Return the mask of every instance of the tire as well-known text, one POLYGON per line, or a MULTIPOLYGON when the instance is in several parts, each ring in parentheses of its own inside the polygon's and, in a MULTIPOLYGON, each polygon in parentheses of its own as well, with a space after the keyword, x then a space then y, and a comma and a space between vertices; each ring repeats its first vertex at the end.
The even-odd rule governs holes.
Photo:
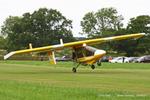
POLYGON ((101 62, 97 62, 97 65, 100 66, 101 66, 101 62))
POLYGON ((90 66, 92 67, 90 68, 95 69, 95 66, 93 65, 90 66))
POLYGON ((72 70, 75 74, 76 72, 76 68, 73 67, 72 70))

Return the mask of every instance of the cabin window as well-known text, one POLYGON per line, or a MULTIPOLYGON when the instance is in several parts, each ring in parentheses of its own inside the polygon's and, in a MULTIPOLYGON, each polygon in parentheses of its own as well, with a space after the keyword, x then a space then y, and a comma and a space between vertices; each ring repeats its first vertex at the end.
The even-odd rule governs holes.
POLYGON ((91 48, 89 49, 90 48, 87 49, 86 47, 83 47, 74 49, 75 51, 75 53, 74 51, 72 55, 73 57, 71 58, 75 59, 76 58, 80 58, 94 55, 95 50, 91 50, 91 48))

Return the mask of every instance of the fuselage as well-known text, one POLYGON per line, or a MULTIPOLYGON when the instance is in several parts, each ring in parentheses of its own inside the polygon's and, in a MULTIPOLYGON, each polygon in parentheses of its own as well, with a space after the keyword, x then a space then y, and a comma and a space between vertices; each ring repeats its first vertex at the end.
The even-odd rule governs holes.
POLYGON ((73 59, 78 63, 80 63, 84 65, 93 65, 95 63, 106 54, 106 51, 97 49, 97 48, 92 47, 88 46, 84 46, 86 47, 80 47, 73 50, 75 50, 74 54, 75 52, 73 59))

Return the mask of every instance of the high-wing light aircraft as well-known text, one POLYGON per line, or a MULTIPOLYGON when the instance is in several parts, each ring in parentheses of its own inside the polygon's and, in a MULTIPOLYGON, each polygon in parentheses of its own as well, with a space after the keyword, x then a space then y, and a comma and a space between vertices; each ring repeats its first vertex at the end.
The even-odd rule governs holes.
POLYGON ((4 56, 4 59, 6 59, 13 55, 18 54, 26 53, 39 52, 47 52, 48 55, 50 60, 50 63, 55 64, 56 64, 55 53, 55 51, 60 50, 64 48, 72 48, 72 60, 77 63, 75 67, 73 67, 72 71, 75 72, 76 72, 76 70, 80 64, 85 65, 90 65, 93 70, 95 67, 95 65, 93 64, 98 63, 96 64, 101 65, 101 62, 98 62, 100 58, 102 58, 106 53, 106 51, 94 48, 88 45, 98 44, 110 41, 116 40, 133 39, 131 38, 135 39, 139 38, 147 34, 143 33, 135 33, 137 34, 132 34, 117 36, 102 38, 93 39, 80 41, 73 42, 67 43, 63 43, 62 39, 60 39, 60 44, 48 46, 40 47, 36 48, 32 48, 32 46, 33 45, 29 44, 29 49, 14 51, 11 52, 4 56))

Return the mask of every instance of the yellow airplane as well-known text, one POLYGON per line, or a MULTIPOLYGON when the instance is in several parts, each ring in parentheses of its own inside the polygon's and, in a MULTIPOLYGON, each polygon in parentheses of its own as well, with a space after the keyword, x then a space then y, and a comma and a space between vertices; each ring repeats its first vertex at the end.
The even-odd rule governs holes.
POLYGON ((60 39, 60 44, 48 46, 40 47, 36 48, 32 48, 32 44, 29 44, 29 49, 14 51, 11 52, 4 56, 4 59, 8 59, 11 56, 17 54, 29 53, 36 52, 47 52, 51 64, 56 64, 55 53, 55 51, 60 50, 64 48, 72 48, 72 60, 78 64, 71 70, 74 72, 76 72, 76 70, 80 64, 85 65, 90 65, 93 70, 95 67, 95 65, 93 64, 98 63, 96 64, 101 65, 101 62, 98 62, 100 58, 102 58, 106 53, 106 51, 97 49, 89 46, 88 45, 98 44, 110 41, 117 40, 132 39, 136 39, 144 36, 145 35, 147 34, 143 33, 135 33, 137 34, 133 34, 117 36, 102 38, 93 39, 80 41, 73 42, 67 43, 63 43, 62 39, 60 39))

